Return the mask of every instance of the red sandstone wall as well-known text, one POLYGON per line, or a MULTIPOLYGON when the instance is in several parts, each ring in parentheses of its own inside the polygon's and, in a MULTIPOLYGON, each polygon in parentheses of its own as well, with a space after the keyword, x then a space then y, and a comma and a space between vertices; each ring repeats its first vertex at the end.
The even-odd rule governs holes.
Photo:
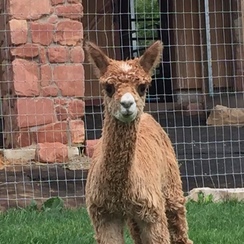
POLYGON ((7 28, 4 39, 2 57, 4 59, 3 74, 1 85, 3 100, 3 109, 5 124, 5 148, 19 147, 23 147, 38 143, 55 142, 59 142, 70 145, 83 143, 84 139, 84 124, 81 119, 84 114, 84 104, 83 100, 84 92, 84 71, 83 66, 84 54, 82 46, 83 34, 83 27, 81 21, 83 13, 83 8, 80 0, 6 0, 7 4, 6 14, 9 16, 5 24, 7 28))

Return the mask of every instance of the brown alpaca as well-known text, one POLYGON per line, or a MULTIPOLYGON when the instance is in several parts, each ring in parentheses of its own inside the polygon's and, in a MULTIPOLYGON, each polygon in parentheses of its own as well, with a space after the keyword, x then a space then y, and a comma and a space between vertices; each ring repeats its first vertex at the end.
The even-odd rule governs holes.
POLYGON ((157 122, 150 115, 143 112, 146 90, 150 84, 152 71, 159 62, 163 47, 161 42, 157 41, 149 47, 141 57, 126 61, 119 61, 113 60, 106 56, 95 44, 88 42, 85 47, 88 55, 96 70, 104 95, 104 123, 102 137, 99 141, 95 150, 88 176, 86 188, 86 201, 88 212, 94 227, 96 240, 100 244, 124 244, 123 231, 126 221, 135 244, 144 244, 193 243, 188 238, 188 230, 186 218, 185 202, 179 170, 175 154, 169 137, 157 122))

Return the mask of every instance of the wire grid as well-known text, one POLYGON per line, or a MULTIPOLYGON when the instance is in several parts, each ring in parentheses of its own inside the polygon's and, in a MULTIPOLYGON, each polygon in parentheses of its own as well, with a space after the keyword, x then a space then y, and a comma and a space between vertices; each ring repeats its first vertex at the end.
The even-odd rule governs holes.
MULTIPOLYGON (((222 0, 205 1, 201 0, 196 1, 190 0, 175 1, 135 0, 126 1, 118 0, 103 1, 93 0, 84 0, 82 4, 84 9, 84 15, 81 20, 84 28, 84 38, 92 41, 99 45, 111 58, 124 59, 139 56, 150 43, 160 38, 164 43, 163 61, 153 76, 153 82, 147 97, 146 111, 149 111, 168 133, 174 145, 179 163, 182 177, 184 191, 188 192, 195 187, 243 187, 244 167, 243 155, 244 147, 244 135, 242 126, 211 126, 206 124, 210 111, 218 104, 233 108, 243 107, 242 52, 243 33, 242 28, 242 13, 243 7, 240 1, 222 0)), ((40 203, 49 197, 61 196, 69 206, 78 206, 84 202, 84 190, 87 171, 75 166, 80 160, 79 156, 67 164, 39 164, 33 160, 24 163, 12 162, 11 166, 3 168, 0 172, 0 204, 2 208, 14 206, 27 206, 33 198, 40 203)), ((85 95, 84 99, 86 104, 84 122, 87 141, 101 137, 102 121, 102 100, 100 88, 90 65, 86 60, 84 64, 85 74, 85 95)), ((7 24, 6 5, 6 0, 1 7, 1 21, 0 37, 1 47, 1 62, 4 58, 3 53, 10 50, 7 24)), ((60 135, 67 130, 65 126, 56 126, 51 129, 49 134, 41 133, 37 135, 47 138, 56 133, 60 135)), ((12 81, 11 73, 6 72, 9 63, 3 62, 2 69, 8 77, 4 80, 2 71, 0 79, 10 86, 12 81)), ((13 148, 16 138, 12 128, 5 129, 10 136, 8 148, 13 148)), ((2 104, 8 104, 11 109, 14 105, 14 98, 2 95, 2 104)), ((52 98, 57 102, 54 106, 59 107, 57 115, 64 115, 62 99, 52 98)), ((2 124, 3 129, 3 121, 14 118, 14 110, 9 109, 8 114, 3 111, 2 124)), ((41 60, 33 57, 27 59, 42 66, 41 60)), ((62 62, 61 70, 66 66, 75 66, 66 60, 62 62)), ((75 114, 79 109, 79 103, 73 103, 75 114)), ((61 63, 49 62, 53 72, 54 67, 61 63)), ((44 105, 40 105, 37 115, 44 111, 44 105)), ((48 30, 42 29, 38 33, 47 35, 48 30)), ((72 100, 83 100, 74 96, 65 99, 72 100)), ((40 129, 39 125, 32 125, 32 130, 40 129)), ((53 73, 51 80, 56 80, 53 73)), ((64 5, 69 5, 68 0, 64 5)), ((32 112, 26 111, 31 116, 32 112)), ((3 148, 7 147, 3 142, 3 148)), ((2 110, 7 107, 1 106, 2 110)), ((68 47, 70 53, 72 48, 68 47)), ((23 107, 27 106, 22 102, 23 107)))
POLYGON ((83 125, 84 110, 82 88, 84 84, 82 59, 83 55, 82 42, 82 6, 79 2, 71 4, 69 0, 64 3, 46 0, 42 2, 36 1, 29 1, 30 5, 25 2, 11 1, 11 8, 8 0, 0 1, 0 72, 1 90, 0 145, 2 149, 0 153, 0 210, 4 210, 10 207, 26 207, 34 200, 39 206, 46 200, 52 197, 60 197, 64 200, 65 206, 74 207, 84 204, 85 182, 87 175, 86 165, 88 160, 82 155, 82 147, 84 134, 83 125), (53 163, 42 163, 41 157, 53 163), (11 17, 7 12, 11 11, 11 17), (67 12, 68 8, 72 12, 67 12))
MULTIPOLYGON (((233 126, 223 122, 223 126, 207 125, 207 118, 216 105, 221 105, 231 108, 243 108, 243 75, 241 70, 243 65, 243 46, 242 15, 243 7, 241 1, 221 0, 206 1, 202 0, 164 1, 156 1, 133 0, 129 1, 104 1, 91 3, 85 14, 85 18, 92 19, 92 23, 87 20, 86 31, 86 38, 96 43, 113 58, 120 59, 132 58, 141 55, 146 47, 155 40, 161 39, 164 44, 163 62, 153 75, 153 83, 148 95, 146 108, 169 134, 175 148, 181 171, 184 191, 187 192, 196 187, 232 188, 243 187, 244 167, 243 151, 244 147, 244 133, 241 125, 233 126)), ((102 125, 102 110, 100 92, 97 81, 89 70, 86 74, 86 98, 92 106, 86 107, 86 131, 88 139, 100 138, 102 125)))

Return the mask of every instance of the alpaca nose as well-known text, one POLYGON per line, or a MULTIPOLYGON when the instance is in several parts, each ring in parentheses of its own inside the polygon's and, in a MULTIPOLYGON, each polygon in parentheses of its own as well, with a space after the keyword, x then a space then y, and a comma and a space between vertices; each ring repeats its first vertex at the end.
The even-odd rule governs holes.
POLYGON ((133 103, 133 101, 124 101, 119 103, 125 108, 130 108, 133 103))
POLYGON ((133 96, 129 93, 124 94, 121 98, 120 103, 123 107, 127 109, 131 107, 135 102, 135 100, 133 96))

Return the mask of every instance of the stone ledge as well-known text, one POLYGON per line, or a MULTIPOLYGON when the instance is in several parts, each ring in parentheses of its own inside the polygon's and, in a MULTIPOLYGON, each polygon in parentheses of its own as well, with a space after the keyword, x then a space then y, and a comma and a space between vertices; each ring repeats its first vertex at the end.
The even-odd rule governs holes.
POLYGON ((211 188, 205 187, 207 188, 195 188, 191 190, 187 198, 188 200, 192 200, 197 202, 199 199, 199 193, 203 193, 206 197, 210 195, 212 195, 212 201, 214 202, 218 202, 232 200, 243 201, 244 199, 244 188, 211 188))
MULTIPOLYGON (((13 149, 6 149, 2 150, 4 156, 8 161, 13 162, 13 165, 15 162, 19 162, 19 164, 23 164, 29 161, 35 160, 35 157, 36 147, 23 147, 25 148, 13 149)), ((77 147, 68 147, 68 158, 70 159, 78 155, 79 155, 79 151, 77 147)))

